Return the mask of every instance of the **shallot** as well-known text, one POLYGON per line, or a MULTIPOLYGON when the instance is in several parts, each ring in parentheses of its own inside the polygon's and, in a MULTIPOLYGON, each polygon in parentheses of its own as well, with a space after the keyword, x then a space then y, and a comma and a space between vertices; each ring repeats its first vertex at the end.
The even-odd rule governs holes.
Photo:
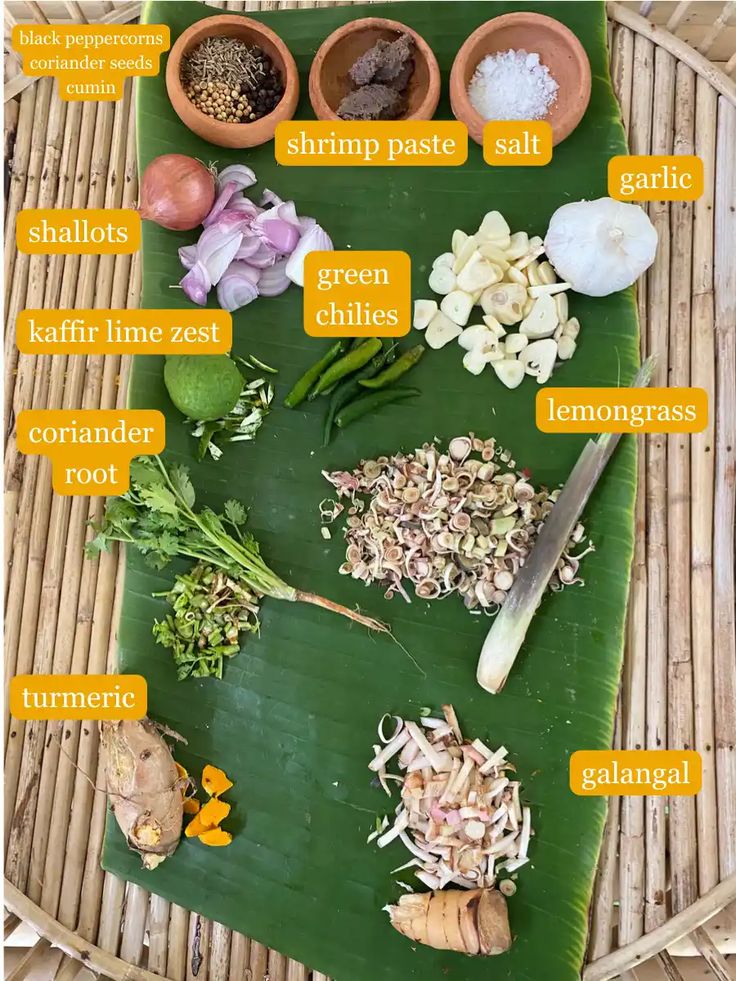
POLYGON ((148 164, 141 179, 139 213, 143 219, 150 220, 166 229, 184 231, 193 229, 202 224, 212 209, 215 198, 215 176, 203 163, 186 155, 173 153, 159 156, 148 164))

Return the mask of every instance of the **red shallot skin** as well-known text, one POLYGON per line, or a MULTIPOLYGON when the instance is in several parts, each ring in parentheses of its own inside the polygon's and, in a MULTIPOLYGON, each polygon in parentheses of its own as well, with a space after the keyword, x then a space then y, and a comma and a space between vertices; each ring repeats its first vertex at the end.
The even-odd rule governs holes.
POLYGON ((168 230, 185 231, 194 229, 201 225, 213 207, 216 191, 215 177, 209 169, 199 161, 186 155, 173 153, 159 156, 150 162, 145 169, 141 180, 139 212, 142 218, 151 221, 168 230))

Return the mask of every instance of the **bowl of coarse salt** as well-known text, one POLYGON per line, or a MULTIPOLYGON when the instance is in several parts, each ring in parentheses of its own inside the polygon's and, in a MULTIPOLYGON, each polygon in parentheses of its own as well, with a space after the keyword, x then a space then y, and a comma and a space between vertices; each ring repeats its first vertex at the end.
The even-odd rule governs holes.
POLYGON ((591 90, 591 71, 587 55, 577 36, 562 23, 548 16, 531 12, 518 12, 499 16, 484 23, 468 37, 456 55, 450 75, 450 95, 454 116, 466 124, 471 138, 482 145, 484 124, 490 120, 546 120, 552 125, 553 145, 561 142, 576 128, 588 106, 591 90))

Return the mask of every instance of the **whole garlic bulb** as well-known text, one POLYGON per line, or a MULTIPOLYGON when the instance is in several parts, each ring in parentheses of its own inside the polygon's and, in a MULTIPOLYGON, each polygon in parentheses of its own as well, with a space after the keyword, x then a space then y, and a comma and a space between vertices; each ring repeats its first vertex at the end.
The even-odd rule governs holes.
POLYGON ((572 289, 579 293, 591 296, 605 296, 629 287, 654 261, 658 240, 657 233, 645 211, 640 206, 615 200, 609 197, 603 197, 595 200, 570 203, 559 207, 552 216, 544 243, 546 255, 559 276, 572 285, 572 289))

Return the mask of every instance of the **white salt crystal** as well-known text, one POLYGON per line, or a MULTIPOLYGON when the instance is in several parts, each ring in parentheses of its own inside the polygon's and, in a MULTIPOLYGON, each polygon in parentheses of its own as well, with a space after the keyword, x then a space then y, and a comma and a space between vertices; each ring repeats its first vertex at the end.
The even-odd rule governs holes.
POLYGON ((486 56, 478 65, 468 87, 469 99, 476 111, 486 120, 528 120, 544 118, 557 97, 558 85, 546 66, 541 63, 537 53, 514 49, 486 56))

